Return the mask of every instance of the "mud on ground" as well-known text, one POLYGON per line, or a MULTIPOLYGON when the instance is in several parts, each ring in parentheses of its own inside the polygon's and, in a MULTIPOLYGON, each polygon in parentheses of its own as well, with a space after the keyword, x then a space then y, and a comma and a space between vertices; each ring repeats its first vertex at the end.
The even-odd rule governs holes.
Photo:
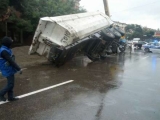
POLYGON ((37 55, 39 54, 30 55, 28 54, 29 48, 31 46, 23 46, 21 47, 16 47, 12 49, 13 52, 16 58, 16 61, 18 64, 19 65, 22 67, 30 66, 34 66, 39 64, 48 63, 48 62, 47 58, 46 58, 42 56, 37 55))

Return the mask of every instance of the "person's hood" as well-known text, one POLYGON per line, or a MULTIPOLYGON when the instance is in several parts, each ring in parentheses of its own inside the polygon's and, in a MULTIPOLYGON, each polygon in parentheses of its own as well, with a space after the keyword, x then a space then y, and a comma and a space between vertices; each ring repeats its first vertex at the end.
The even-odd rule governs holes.
POLYGON ((7 36, 3 38, 1 44, 2 42, 2 45, 7 47, 10 48, 13 42, 13 41, 9 36, 8 38, 7 36))

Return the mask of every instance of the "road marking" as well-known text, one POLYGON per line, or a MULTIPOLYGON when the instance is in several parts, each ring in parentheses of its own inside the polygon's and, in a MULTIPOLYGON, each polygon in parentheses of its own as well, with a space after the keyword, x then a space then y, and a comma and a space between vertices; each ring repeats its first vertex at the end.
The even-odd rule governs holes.
MULTIPOLYGON (((74 81, 75 80, 71 80, 61 83, 51 86, 50 86, 46 88, 45 88, 35 91, 22 95, 15 97, 20 99, 31 95, 32 95, 45 91, 51 89, 64 85, 70 83, 74 81)), ((6 101, 4 102, 0 102, 0 105, 4 104, 9 102, 10 101, 6 101)))

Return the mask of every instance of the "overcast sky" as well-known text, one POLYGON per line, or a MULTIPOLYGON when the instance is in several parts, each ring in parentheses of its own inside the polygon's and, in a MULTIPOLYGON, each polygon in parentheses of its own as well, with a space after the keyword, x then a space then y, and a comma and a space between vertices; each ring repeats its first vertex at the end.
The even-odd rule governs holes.
MULTIPOLYGON (((157 29, 160 28, 160 0, 108 0, 109 4, 110 13, 111 17, 112 20, 121 22, 125 23, 130 24, 130 23, 137 24, 151 28, 157 29)), ((104 12, 103 1, 104 0, 81 0, 80 5, 84 7, 88 12, 97 11, 99 11, 104 12)))

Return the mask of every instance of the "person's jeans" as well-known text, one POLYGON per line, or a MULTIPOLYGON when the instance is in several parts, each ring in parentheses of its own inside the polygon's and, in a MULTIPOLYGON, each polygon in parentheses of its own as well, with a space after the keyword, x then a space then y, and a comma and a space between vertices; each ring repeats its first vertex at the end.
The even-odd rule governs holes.
POLYGON ((4 96, 7 92, 8 94, 8 99, 9 99, 13 98, 13 94, 14 82, 14 75, 10 75, 12 76, 7 77, 7 84, 0 92, 0 96, 4 96))

